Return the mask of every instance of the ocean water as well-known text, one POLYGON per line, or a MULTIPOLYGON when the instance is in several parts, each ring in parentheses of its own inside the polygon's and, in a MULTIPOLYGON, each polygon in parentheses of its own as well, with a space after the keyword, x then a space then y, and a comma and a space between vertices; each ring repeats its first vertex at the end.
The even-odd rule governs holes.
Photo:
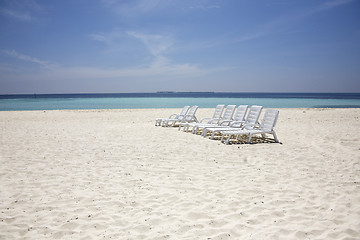
POLYGON ((189 93, 169 92, 161 92, 157 93, 130 93, 108 94, 54 94, 32 95, 0 95, 0 111, 45 110, 78 109, 135 109, 158 108, 180 108, 186 105, 197 105, 201 108, 214 108, 217 104, 256 105, 261 105, 267 108, 360 108, 360 93, 233 93, 193 92, 189 93))

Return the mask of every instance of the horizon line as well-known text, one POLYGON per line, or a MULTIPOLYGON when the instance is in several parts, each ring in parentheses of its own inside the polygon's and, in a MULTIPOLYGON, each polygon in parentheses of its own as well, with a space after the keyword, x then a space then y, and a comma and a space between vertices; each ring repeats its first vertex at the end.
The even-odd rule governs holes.
POLYGON ((0 93, 0 96, 5 96, 28 95, 95 95, 100 94, 104 95, 119 94, 175 94, 179 93, 200 94, 206 94, 227 93, 232 94, 230 93, 249 94, 257 94, 261 93, 266 94, 360 94, 360 92, 316 92, 298 91, 300 92, 292 91, 285 91, 281 92, 273 91, 266 92, 268 91, 246 91, 242 92, 234 91, 236 92, 228 91, 151 91, 147 92, 146 91, 142 92, 88 92, 81 92, 59 93, 5 93, 0 93))

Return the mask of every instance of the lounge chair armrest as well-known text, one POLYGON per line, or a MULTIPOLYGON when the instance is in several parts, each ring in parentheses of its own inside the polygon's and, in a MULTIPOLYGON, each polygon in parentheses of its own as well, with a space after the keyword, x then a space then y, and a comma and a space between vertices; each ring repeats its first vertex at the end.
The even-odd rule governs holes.
POLYGON ((230 125, 230 127, 239 127, 245 122, 243 121, 232 121, 230 125))
POLYGON ((182 120, 181 122, 184 122, 182 123, 187 122, 198 122, 197 118, 195 116, 191 115, 185 115, 185 116, 182 120))
POLYGON ((218 125, 223 126, 227 126, 231 124, 233 122, 230 120, 221 120, 218 125))
POLYGON ((218 124, 218 122, 222 119, 218 118, 220 119, 211 119, 209 122, 208 120, 208 124, 218 124))
POLYGON ((169 116, 169 119, 176 118, 180 117, 179 116, 178 114, 173 114, 169 116))
POLYGON ((200 120, 200 123, 203 123, 205 121, 209 121, 213 119, 211 118, 204 118, 200 120))
POLYGON ((205 118, 201 120, 200 123, 206 122, 207 123, 216 123, 220 120, 222 119, 220 118, 205 118))
POLYGON ((254 128, 259 127, 259 124, 258 123, 254 124, 248 124, 250 123, 246 124, 240 129, 246 129, 250 127, 250 128, 254 128))

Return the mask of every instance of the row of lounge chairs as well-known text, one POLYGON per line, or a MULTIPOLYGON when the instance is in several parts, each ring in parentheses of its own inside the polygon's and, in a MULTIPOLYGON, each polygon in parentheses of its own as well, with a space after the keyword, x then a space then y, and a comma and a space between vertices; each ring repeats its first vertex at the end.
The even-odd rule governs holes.
POLYGON ((279 141, 274 130, 278 117, 280 111, 273 109, 266 109, 261 123, 258 122, 261 113, 264 107, 254 105, 249 108, 247 105, 241 105, 237 107, 234 105, 228 105, 225 109, 225 105, 217 105, 213 115, 211 118, 205 118, 199 121, 195 116, 198 106, 185 106, 179 114, 174 114, 167 118, 160 118, 156 119, 155 126, 171 127, 178 127, 179 132, 182 129, 185 133, 190 131, 194 134, 200 134, 204 137, 210 136, 210 139, 215 139, 215 137, 219 137, 223 143, 229 144, 234 140, 243 140, 243 136, 247 136, 246 142, 250 144, 254 135, 260 134, 263 139, 268 139, 265 134, 272 134, 274 143, 279 141))

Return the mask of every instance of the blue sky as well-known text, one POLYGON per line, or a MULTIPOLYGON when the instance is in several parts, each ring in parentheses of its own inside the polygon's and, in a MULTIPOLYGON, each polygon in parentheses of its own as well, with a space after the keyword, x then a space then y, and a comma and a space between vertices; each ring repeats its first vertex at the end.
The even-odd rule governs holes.
POLYGON ((268 92, 360 92, 360 0, 60 0, 0 0, 0 94, 39 93, 97 93, 173 91, 268 92))

